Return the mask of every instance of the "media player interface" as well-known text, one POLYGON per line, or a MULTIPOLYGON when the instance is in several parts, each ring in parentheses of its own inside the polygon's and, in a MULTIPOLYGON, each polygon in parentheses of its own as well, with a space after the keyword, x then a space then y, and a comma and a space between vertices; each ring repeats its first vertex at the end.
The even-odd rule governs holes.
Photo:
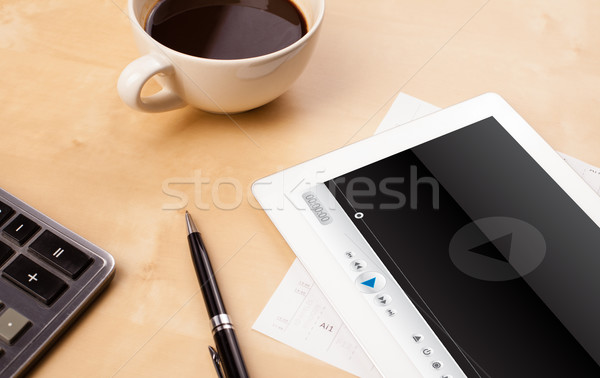
MULTIPOLYGON (((484 120, 328 181, 326 185, 399 285, 407 294, 466 374, 475 377, 567 377, 600 376, 600 229, 491 116, 484 120)), ((376 277, 365 277, 364 288, 373 291, 378 283, 376 277)))

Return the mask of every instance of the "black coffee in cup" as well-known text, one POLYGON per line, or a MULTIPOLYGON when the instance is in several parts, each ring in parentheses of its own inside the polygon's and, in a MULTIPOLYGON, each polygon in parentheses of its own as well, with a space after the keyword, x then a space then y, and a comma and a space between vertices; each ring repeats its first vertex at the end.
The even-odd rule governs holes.
POLYGON ((163 45, 185 54, 212 59, 241 59, 265 55, 287 47, 301 38, 307 31, 306 20, 295 4, 289 0, 160 0, 149 13, 145 26, 146 32, 163 45))

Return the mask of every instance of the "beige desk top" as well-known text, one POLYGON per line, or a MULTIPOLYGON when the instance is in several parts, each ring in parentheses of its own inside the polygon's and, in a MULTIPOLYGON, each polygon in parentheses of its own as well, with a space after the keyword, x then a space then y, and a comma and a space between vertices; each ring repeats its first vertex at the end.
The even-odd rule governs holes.
POLYGON ((0 3, 0 186, 112 253, 118 263, 117 275, 107 291, 34 370, 34 376, 214 376, 206 346, 212 342, 206 313, 187 249, 182 201, 168 194, 174 189, 187 195, 187 207, 204 233, 227 307, 234 318, 247 364, 254 377, 331 377, 348 375, 250 329, 295 256, 248 192, 253 180, 371 135, 399 90, 443 107, 491 90, 503 95, 554 148, 600 167, 600 3, 596 0, 474 0, 428 1, 389 0, 369 1, 329 0, 319 44, 310 66, 289 92, 265 107, 229 118, 187 108, 163 114, 144 114, 130 110, 119 99, 115 85, 122 67, 138 56, 124 11, 126 0, 78 1, 74 0, 32 1, 4 0, 0 3), (195 174, 211 182, 194 186, 195 174))

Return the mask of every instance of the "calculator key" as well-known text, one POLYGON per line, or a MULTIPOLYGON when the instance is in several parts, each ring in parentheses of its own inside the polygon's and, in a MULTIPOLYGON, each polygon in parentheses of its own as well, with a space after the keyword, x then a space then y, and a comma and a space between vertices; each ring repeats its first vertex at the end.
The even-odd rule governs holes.
POLYGON ((49 231, 45 230, 30 246, 30 250, 40 255, 57 268, 72 278, 76 277, 92 262, 92 258, 49 231))
POLYGON ((20 255, 9 265, 4 270, 3 275, 24 290, 45 304, 49 305, 67 288, 67 284, 63 281, 25 256, 20 255))
POLYGON ((4 234, 16 242, 20 245, 22 245, 34 235, 40 228, 36 223, 31 220, 20 214, 7 226, 3 230, 4 234))
POLYGON ((31 323, 28 319, 13 309, 9 307, 0 317, 0 340, 9 345, 12 345, 22 333, 31 323))
POLYGON ((0 225, 6 221, 14 212, 12 208, 5 204, 1 202, 0 203, 0 225))
POLYGON ((0 266, 1 266, 12 256, 14 252, 11 247, 4 243, 0 241, 0 266))

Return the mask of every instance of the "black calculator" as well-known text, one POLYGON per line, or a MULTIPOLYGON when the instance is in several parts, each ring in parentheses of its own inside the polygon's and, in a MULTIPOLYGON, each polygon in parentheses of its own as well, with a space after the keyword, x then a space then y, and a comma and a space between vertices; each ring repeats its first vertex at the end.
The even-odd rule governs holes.
POLYGON ((115 264, 111 255, 83 238, 77 235, 0 188, 0 377, 20 376, 28 370, 58 338, 61 334, 108 284, 114 275, 115 264))

